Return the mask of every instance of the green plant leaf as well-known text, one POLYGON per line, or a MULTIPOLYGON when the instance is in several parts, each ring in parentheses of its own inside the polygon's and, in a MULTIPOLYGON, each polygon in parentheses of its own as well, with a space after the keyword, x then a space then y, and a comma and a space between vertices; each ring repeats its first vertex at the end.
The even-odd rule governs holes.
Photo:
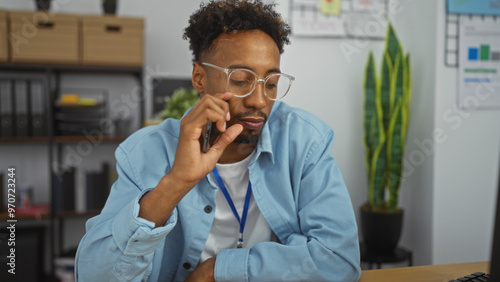
POLYGON ((384 202, 385 196, 384 172, 386 168, 386 163, 385 142, 386 138, 382 118, 383 118, 382 114, 381 95, 380 91, 376 91, 375 108, 376 115, 373 115, 369 131, 370 133, 372 155, 370 160, 369 179, 369 200, 372 210, 380 209, 384 202))
POLYGON ((402 53, 397 53, 396 59, 393 71, 391 77, 391 85, 390 102, 390 106, 391 114, 394 109, 395 103, 398 99, 403 99, 405 88, 405 62, 402 53))
POLYGON ((376 93, 377 89, 376 68, 374 57, 371 51, 365 68, 364 87, 364 141, 365 153, 365 164, 369 172, 370 169, 370 161, 372 152, 371 145, 374 141, 371 141, 369 132, 373 116, 376 114, 375 105, 376 93))
POLYGON ((392 22, 388 22, 387 32, 386 37, 386 52, 388 53, 389 57, 389 65, 392 67, 395 63, 396 58, 397 54, 401 52, 402 54, 401 46, 399 42, 399 40, 391 23, 392 22))
POLYGON ((172 96, 165 99, 166 103, 165 105, 165 109, 161 112, 160 116, 164 119, 169 118, 180 119, 187 110, 195 105, 199 100, 199 96, 197 92, 193 88, 189 89, 185 88, 180 88, 175 90, 172 96))
POLYGON ((403 146, 404 142, 403 135, 403 120, 402 116, 403 102, 403 98, 399 97, 396 105, 391 116, 391 119, 387 134, 387 160, 388 158, 387 167, 388 169, 386 174, 387 180, 387 185, 389 192, 389 199, 387 207, 389 211, 394 212, 397 207, 400 182, 402 171, 402 166, 403 146))
POLYGON ((393 135, 397 134, 396 138, 400 138, 402 133, 401 130, 402 124, 393 124, 395 119, 402 113, 400 113, 402 105, 399 105, 397 111, 394 104, 396 100, 401 104, 403 103, 405 87, 405 82, 404 77, 405 73, 404 62, 402 53, 397 53, 395 62, 394 69, 391 75, 391 81, 390 100, 391 104, 390 111, 390 121, 386 129, 387 133, 387 171, 386 175, 387 179, 387 186, 393 176, 393 170, 391 167, 394 157, 398 157, 403 153, 399 143, 395 148, 392 140, 395 136, 393 135), (396 131, 394 130, 394 126, 396 126, 396 131))
POLYGON ((386 168, 385 139, 384 138, 374 151, 371 161, 370 169, 371 169, 369 181, 369 200, 370 206, 373 211, 379 210, 383 208, 385 199, 385 185, 384 172, 386 168))
POLYGON ((391 87, 392 68, 390 62, 389 54, 385 51, 382 62, 380 82, 380 96, 382 109, 382 113, 383 127, 385 131, 388 127, 390 119, 391 107, 390 97, 391 87))
POLYGON ((404 91, 403 96, 404 100, 403 109, 402 115, 403 113, 403 140, 407 140, 406 139, 409 123, 409 117, 411 113, 411 109, 410 105, 411 103, 412 89, 411 68, 410 61, 410 56, 408 53, 405 57, 404 62, 405 62, 404 67, 404 91))

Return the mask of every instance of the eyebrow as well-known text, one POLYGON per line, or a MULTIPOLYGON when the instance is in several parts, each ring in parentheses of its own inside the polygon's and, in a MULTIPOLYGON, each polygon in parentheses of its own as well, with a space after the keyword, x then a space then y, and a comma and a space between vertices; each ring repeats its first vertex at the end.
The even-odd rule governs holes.
MULTIPOLYGON (((256 71, 252 68, 245 65, 237 64, 227 67, 229 68, 227 69, 247 69, 252 71, 254 72, 256 71)), ((267 71, 266 74, 273 73, 281 73, 281 70, 278 68, 272 68, 267 71)))

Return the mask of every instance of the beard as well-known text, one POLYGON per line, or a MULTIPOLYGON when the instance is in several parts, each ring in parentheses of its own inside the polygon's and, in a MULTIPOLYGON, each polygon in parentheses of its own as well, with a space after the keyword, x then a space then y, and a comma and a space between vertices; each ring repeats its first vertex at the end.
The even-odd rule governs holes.
MULTIPOLYGON (((257 144, 260 139, 262 129, 257 131, 258 130, 252 130, 244 128, 244 130, 237 136, 233 142, 239 144, 257 144)), ((260 111, 250 111, 242 113, 237 114, 233 117, 227 123, 227 128, 233 125, 238 123, 237 120, 245 117, 258 116, 264 118, 264 125, 267 121, 267 116, 264 112, 260 111)), ((213 126, 212 131, 212 138, 217 138, 221 133, 216 126, 213 126)), ((213 141, 216 139, 212 140, 213 141)))
POLYGON ((253 133, 251 132, 256 132, 252 130, 247 134, 243 132, 239 135, 237 136, 233 142, 233 143, 242 144, 257 144, 260 139, 261 132, 251 134, 253 133))

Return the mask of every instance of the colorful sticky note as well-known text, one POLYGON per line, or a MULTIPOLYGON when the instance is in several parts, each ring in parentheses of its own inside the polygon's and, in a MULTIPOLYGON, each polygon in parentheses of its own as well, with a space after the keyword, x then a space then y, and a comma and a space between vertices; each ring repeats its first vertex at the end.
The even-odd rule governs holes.
POLYGON ((320 12, 326 15, 329 15, 336 16, 340 15, 341 9, 341 0, 321 0, 320 7, 320 12))

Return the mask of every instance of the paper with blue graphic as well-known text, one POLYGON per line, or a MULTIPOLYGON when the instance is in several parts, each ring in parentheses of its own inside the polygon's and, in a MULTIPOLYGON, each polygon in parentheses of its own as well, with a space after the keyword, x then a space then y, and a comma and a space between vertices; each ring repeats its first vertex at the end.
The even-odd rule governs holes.
POLYGON ((460 17, 459 46, 458 93, 458 102, 460 107, 469 110, 473 110, 483 108, 500 108, 500 22, 491 17, 486 17, 482 18, 476 16, 472 17, 460 17))

